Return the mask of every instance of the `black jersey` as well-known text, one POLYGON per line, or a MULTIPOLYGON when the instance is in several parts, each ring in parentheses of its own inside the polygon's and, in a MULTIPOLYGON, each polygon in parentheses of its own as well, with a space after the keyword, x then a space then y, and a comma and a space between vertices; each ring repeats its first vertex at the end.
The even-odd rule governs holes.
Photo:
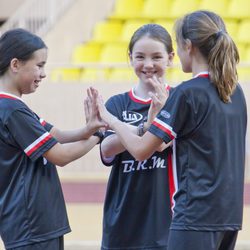
POLYGON ((151 133, 161 138, 166 142, 173 140, 173 150, 176 161, 172 164, 176 167, 178 182, 178 189, 174 197, 175 203, 173 219, 171 229, 184 230, 199 230, 208 231, 237 230, 241 229, 242 221, 243 199, 245 148, 245 143, 247 116, 246 105, 244 94, 238 84, 231 98, 231 102, 226 104, 219 97, 216 89, 207 76, 200 76, 185 82, 176 87, 163 109, 158 115, 149 129, 151 133))
POLYGON ((65 205, 60 183, 57 172, 56 167, 45 159, 42 155, 58 142, 51 136, 49 132, 52 126, 33 113, 20 98, 6 93, 0 93, 0 235, 7 249, 13 248, 51 239, 56 238, 70 231, 65 205))
MULTIPOLYGON (((106 165, 113 164, 108 183, 104 207, 102 249, 154 249, 163 250, 167 249, 168 233, 172 215, 171 208, 171 198, 175 188, 172 174, 171 153, 171 149, 167 149, 162 152, 156 152, 148 159, 144 161, 137 161, 126 151, 115 156, 110 162, 103 160, 106 165)), ((121 121, 137 126, 141 122, 146 119, 151 100, 144 100, 139 98, 134 95, 133 90, 112 97, 106 102, 107 109, 121 121)), ((107 136, 112 132, 108 131, 107 136)))

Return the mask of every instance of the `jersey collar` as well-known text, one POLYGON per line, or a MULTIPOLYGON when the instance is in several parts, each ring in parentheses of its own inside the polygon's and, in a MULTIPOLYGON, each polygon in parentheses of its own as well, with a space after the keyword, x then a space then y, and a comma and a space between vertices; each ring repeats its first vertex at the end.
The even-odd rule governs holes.
MULTIPOLYGON (((145 99, 138 97, 134 92, 134 88, 132 88, 129 92, 129 97, 135 102, 142 104, 150 104, 151 102, 151 98, 145 99)), ((166 84, 166 90, 170 91, 168 90, 170 90, 170 86, 166 84)))
POLYGON ((205 78, 209 78, 209 72, 207 71, 202 71, 204 72, 200 72, 193 77, 194 78, 201 77, 205 78))
POLYGON ((1 92, 0 90, 0 98, 14 99, 15 101, 17 99, 23 102, 23 100, 19 97, 15 95, 5 92, 1 92))

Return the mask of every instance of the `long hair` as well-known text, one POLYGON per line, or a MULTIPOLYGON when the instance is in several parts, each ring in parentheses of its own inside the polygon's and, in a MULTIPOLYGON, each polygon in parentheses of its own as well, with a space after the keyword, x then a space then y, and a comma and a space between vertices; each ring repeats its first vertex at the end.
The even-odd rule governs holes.
POLYGON ((216 87, 221 100, 226 103, 230 102, 230 97, 233 93, 236 87, 238 80, 238 78, 236 66, 239 61, 239 55, 237 47, 227 31, 223 20, 215 13, 208 11, 196 11, 189 14, 178 20, 175 25, 176 39, 178 44, 184 44, 186 39, 190 40, 193 46, 197 47, 203 56, 207 59, 209 72, 211 81, 216 87))

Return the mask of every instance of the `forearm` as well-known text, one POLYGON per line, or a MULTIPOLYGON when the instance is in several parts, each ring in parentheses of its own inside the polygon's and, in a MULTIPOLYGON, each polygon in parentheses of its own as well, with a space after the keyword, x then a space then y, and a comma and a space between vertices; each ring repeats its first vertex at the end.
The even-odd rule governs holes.
POLYGON ((53 127, 50 132, 53 137, 56 138, 57 141, 63 144, 63 143, 67 143, 74 142, 82 140, 87 139, 95 132, 95 129, 87 126, 84 127, 79 129, 78 129, 63 131, 53 127))
POLYGON ((44 156, 46 159, 56 165, 60 166, 64 166, 73 161, 83 156, 87 153, 99 142, 99 138, 95 136, 91 136, 89 139, 85 140, 77 141, 78 142, 68 143, 62 144, 58 143, 45 153, 44 156))
MULTIPOLYGON (((101 150, 102 156, 106 158, 111 157, 112 157, 125 151, 126 151, 126 149, 122 143, 120 137, 119 138, 116 134, 112 134, 104 139, 101 145, 101 150)), ((137 132, 137 128, 138 127, 127 124, 126 123, 127 129, 128 129, 134 134, 138 133, 137 132)))

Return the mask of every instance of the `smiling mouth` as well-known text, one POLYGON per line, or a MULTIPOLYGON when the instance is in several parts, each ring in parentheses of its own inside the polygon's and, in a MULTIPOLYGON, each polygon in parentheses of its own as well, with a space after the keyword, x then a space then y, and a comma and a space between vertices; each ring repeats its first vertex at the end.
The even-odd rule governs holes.
POLYGON ((146 77, 151 77, 157 73, 158 72, 143 72, 143 75, 144 73, 146 77))

